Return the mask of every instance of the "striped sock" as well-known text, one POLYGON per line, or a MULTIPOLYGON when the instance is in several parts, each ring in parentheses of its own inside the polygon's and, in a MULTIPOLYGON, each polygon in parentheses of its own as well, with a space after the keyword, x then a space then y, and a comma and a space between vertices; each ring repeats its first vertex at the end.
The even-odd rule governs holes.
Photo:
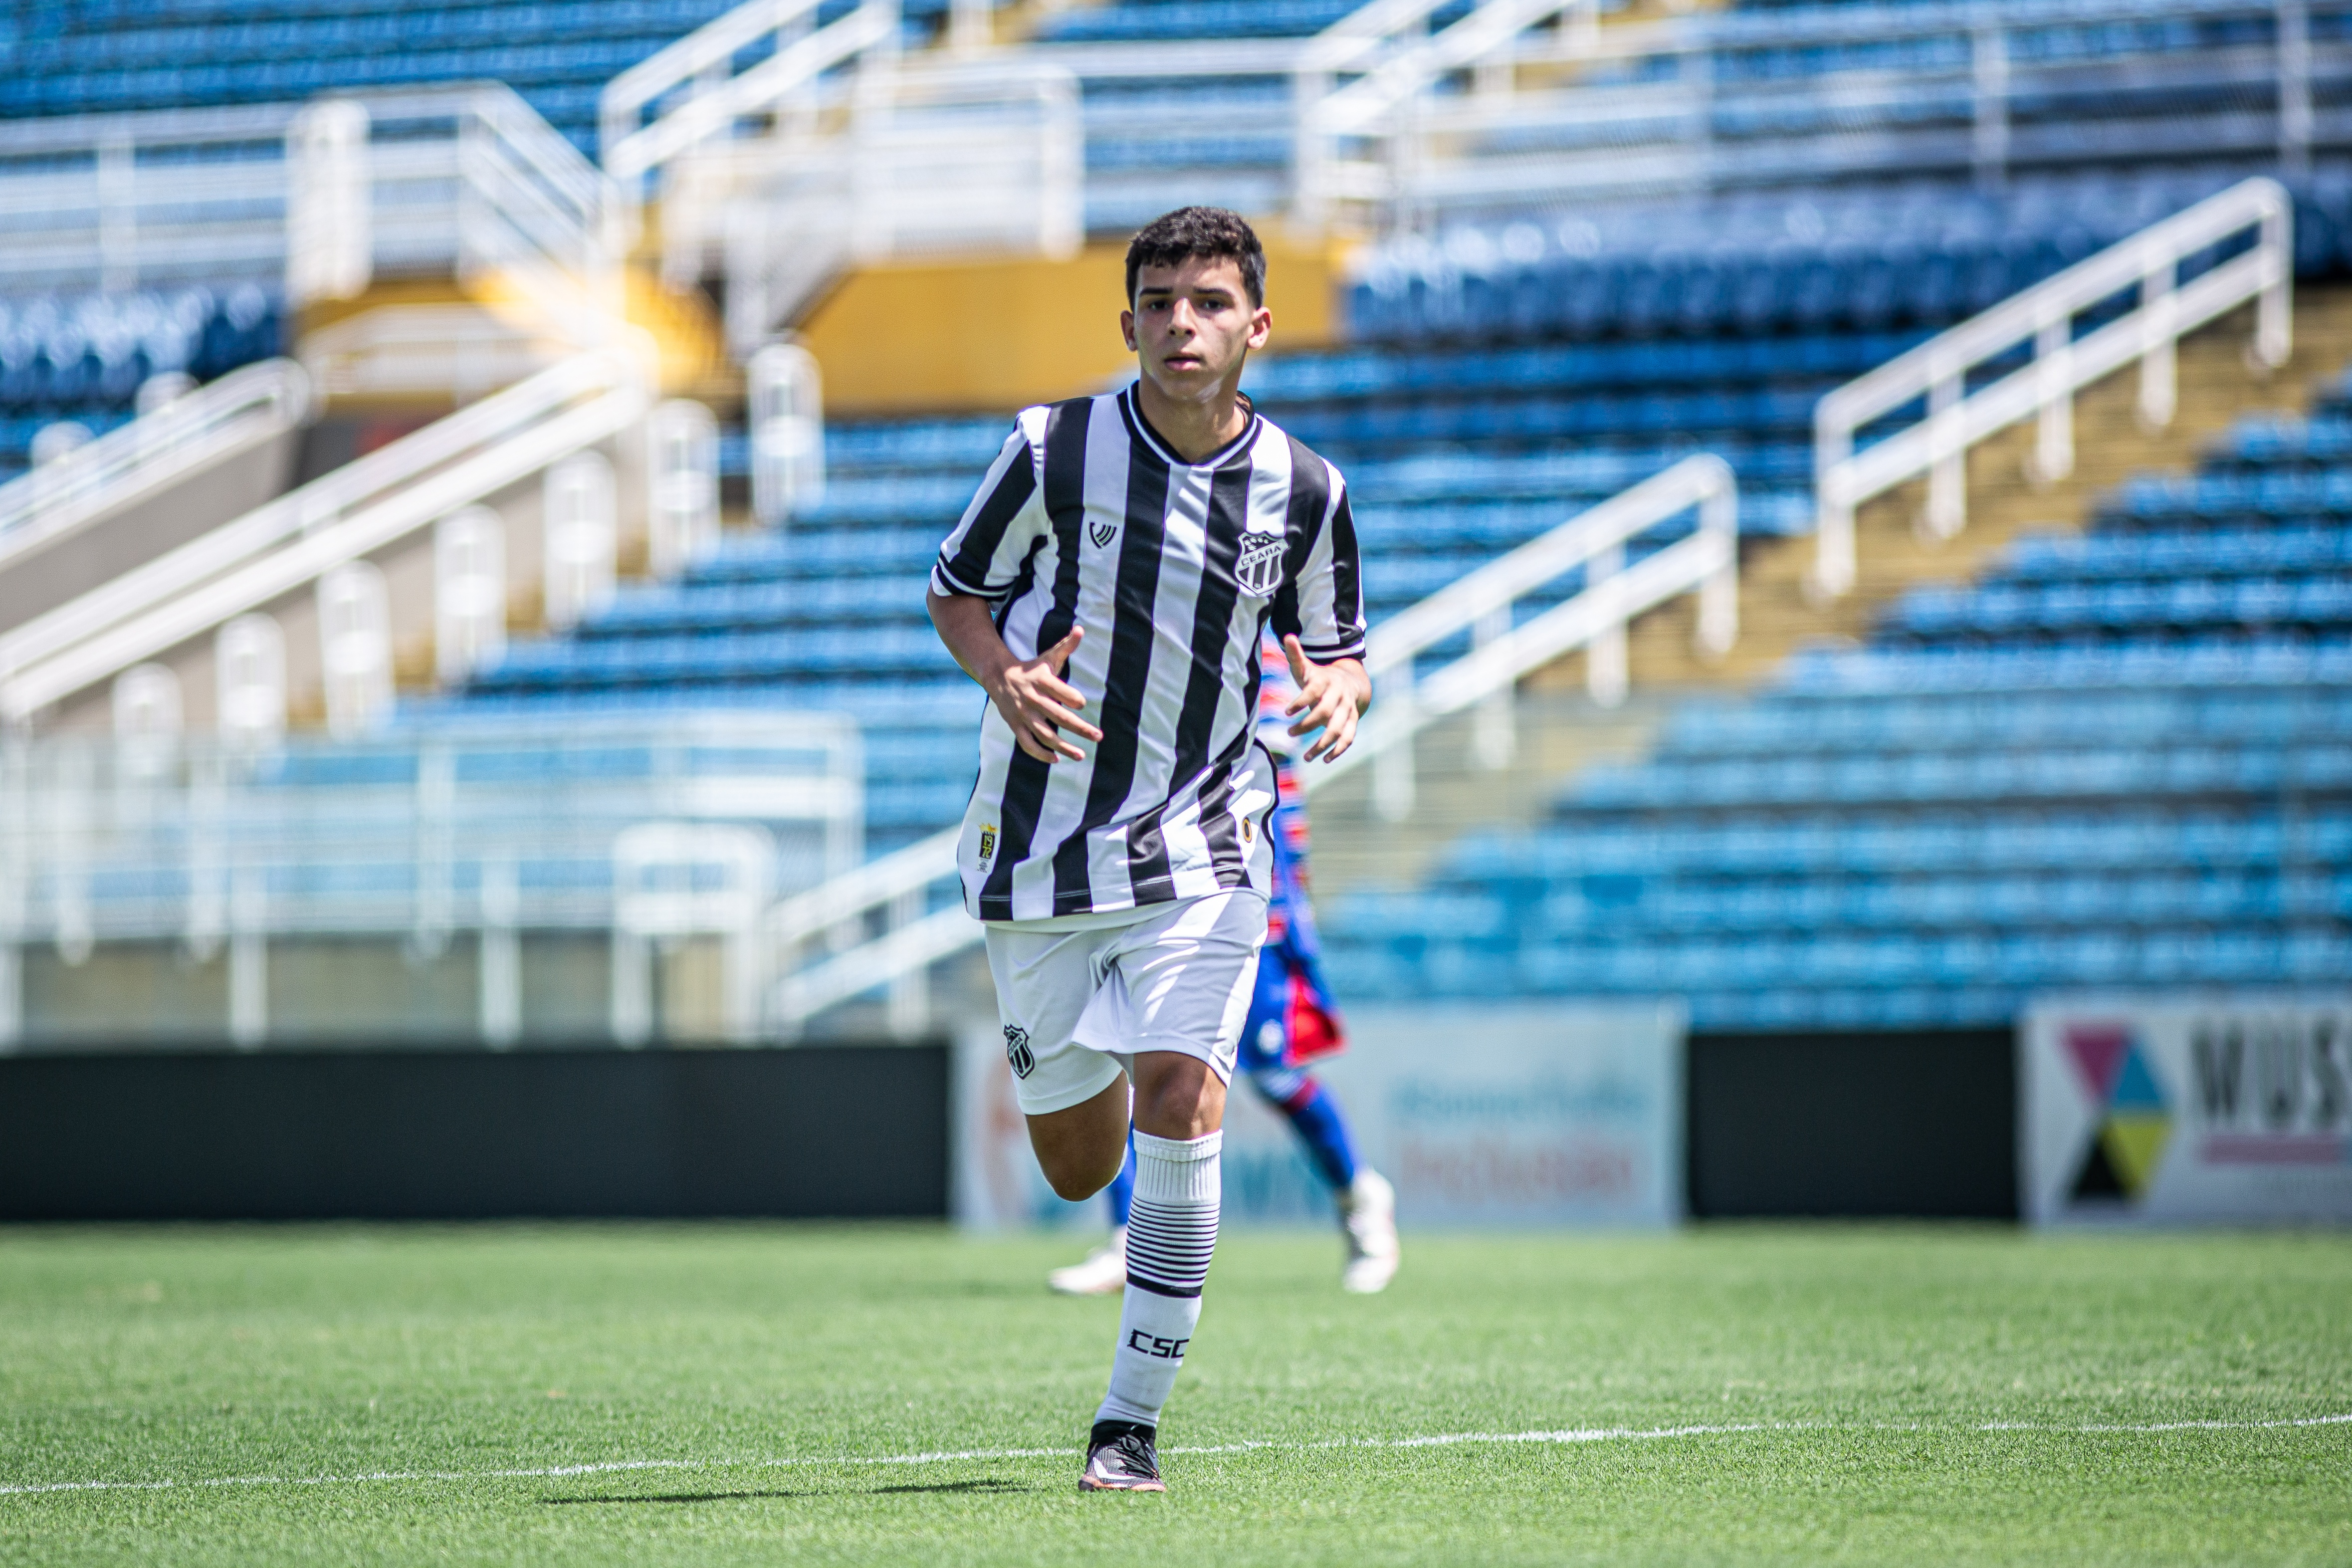
POLYGON ((1199 1317, 1202 1286, 1214 1247, 1221 1194, 1221 1131, 1190 1141, 1168 1140, 1138 1131, 1133 1134, 1136 1174, 1128 1236, 1128 1277, 1109 1389, 1096 1418, 1156 1426, 1199 1317))

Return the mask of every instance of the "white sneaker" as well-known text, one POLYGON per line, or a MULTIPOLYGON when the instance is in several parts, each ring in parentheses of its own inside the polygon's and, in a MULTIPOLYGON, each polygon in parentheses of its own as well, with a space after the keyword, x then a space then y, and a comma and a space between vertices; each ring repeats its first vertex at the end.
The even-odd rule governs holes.
POLYGON ((1374 1170, 1360 1168, 1350 1186, 1338 1196, 1348 1255, 1342 1276, 1342 1289, 1352 1293, 1378 1293, 1388 1286, 1399 1267, 1401 1249, 1395 1221, 1395 1202, 1392 1185, 1374 1170))
POLYGON ((1055 1292, 1069 1295, 1102 1295, 1120 1292, 1126 1284, 1126 1230, 1123 1226, 1114 1230, 1107 1244, 1079 1263, 1050 1271, 1048 1278, 1049 1288, 1055 1292))

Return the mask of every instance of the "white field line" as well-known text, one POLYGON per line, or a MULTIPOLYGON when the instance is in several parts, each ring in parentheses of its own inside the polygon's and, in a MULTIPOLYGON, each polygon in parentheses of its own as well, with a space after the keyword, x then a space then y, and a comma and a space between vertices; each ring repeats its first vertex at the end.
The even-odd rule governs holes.
MULTIPOLYGON (((352 1485, 406 1482, 554 1479, 643 1471, 698 1471, 824 1467, 904 1466, 952 1462, 1076 1457, 1076 1448, 999 1448, 931 1451, 895 1455, 716 1459, 644 1459, 520 1468, 460 1471, 381 1471, 315 1476, 251 1476, 154 1480, 89 1480, 0 1485, 0 1496, 73 1492, 246 1487, 352 1485)), ((1385 1450, 1473 1445, 1566 1445, 1833 1429, 1834 1423, 1752 1423, 1645 1428, 1572 1428, 1510 1433, 1465 1433, 1304 1441, 1258 1440, 1163 1449, 1169 1455, 1213 1455, 1258 1451, 1385 1450)), ((1954 1429, 1964 1432, 2042 1432, 2062 1434, 2161 1434, 2177 1432, 2275 1430, 2352 1425, 2352 1413, 2308 1417, 2254 1421, 2202 1420, 2164 1423, 2064 1425, 1997 1422, 1954 1429)), ((1870 1424, 1853 1429, 1936 1431, 1929 1426, 1870 1424)))

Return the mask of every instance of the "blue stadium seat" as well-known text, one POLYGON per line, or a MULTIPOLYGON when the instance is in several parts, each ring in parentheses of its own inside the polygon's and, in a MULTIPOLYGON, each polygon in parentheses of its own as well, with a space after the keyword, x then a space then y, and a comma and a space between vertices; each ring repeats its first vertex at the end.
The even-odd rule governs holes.
POLYGON ((1777 689, 1751 701, 1685 704, 1644 763, 1585 771, 1563 795, 1552 821, 1527 834, 1477 834, 1455 846, 1425 891, 1341 899, 1325 921, 1339 984, 1371 995, 1684 994, 1701 1028, 1923 1027, 2008 1022, 2027 992, 2055 986, 2313 984, 2351 962, 2352 711, 2352 523, 2257 520, 2306 515, 2333 476, 2295 469, 2314 447, 2297 425, 2273 421, 2238 429, 2193 479, 2134 481, 2092 534, 2023 539, 1975 585, 1908 595, 1865 648, 1801 657, 1777 689), (2143 526, 2160 502, 2231 521, 2191 528, 2143 526))
POLYGON ((0 298, 0 480, 25 467, 33 437, 46 425, 68 419, 100 435, 131 418, 137 387, 151 376, 168 372, 187 373, 204 381, 282 351, 278 303, 257 289, 245 288, 221 298, 201 288, 66 297, 0 298))
MULTIPOLYGON (((737 0, 576 0, 492 6, 440 0, 402 6, 373 0, 268 0, 257 6, 232 6, 211 0, 174 0, 154 5, 104 1, 68 7, 35 7, 12 44, 7 78, 0 82, 0 117, 130 110, 297 100, 332 90, 364 90, 483 79, 503 80, 584 151, 594 146, 596 93, 614 76, 733 7, 737 0)), ((910 38, 925 42, 942 27, 950 0, 900 0, 910 38)), ((847 13, 856 0, 828 0, 819 13, 824 22, 847 13)))

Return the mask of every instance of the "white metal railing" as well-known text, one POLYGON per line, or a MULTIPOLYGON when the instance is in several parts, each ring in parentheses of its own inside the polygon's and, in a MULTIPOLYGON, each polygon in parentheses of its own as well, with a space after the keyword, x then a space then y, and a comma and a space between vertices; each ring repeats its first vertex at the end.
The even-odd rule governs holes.
POLYGON ((1512 91, 1516 50, 1528 29, 1572 13, 1565 26, 1580 45, 1598 35, 1598 0, 1486 0, 1453 24, 1425 37, 1406 41, 1406 29, 1425 21, 1438 6, 1415 0, 1399 0, 1375 16, 1371 5, 1340 21, 1318 39, 1295 79, 1298 140, 1295 205, 1303 218, 1321 222, 1337 201, 1386 196, 1396 175, 1384 164, 1346 159, 1338 144, 1346 138, 1383 139, 1411 128, 1415 106, 1454 74, 1469 69, 1482 98, 1508 97, 1512 91), (1335 83, 1336 69, 1366 59, 1376 42, 1391 45, 1373 67, 1344 86, 1335 83), (1323 62, 1340 56, 1338 68, 1323 62))
POLYGON ((926 977, 929 965, 980 941, 983 928, 965 911, 960 896, 950 905, 934 911, 927 909, 930 887, 957 874, 956 851, 961 827, 943 831, 777 904, 768 914, 765 940, 778 973, 769 1003, 769 1017, 782 1033, 794 1033, 815 1015, 880 985, 889 985, 887 1005, 890 1026, 902 1037, 920 1032, 928 1009, 926 977), (797 964, 805 945, 821 938, 828 942, 830 955, 803 967, 797 964), (886 919, 885 931, 878 937, 860 942, 867 919, 879 910, 886 919))
POLYGON ((512 91, 499 87, 361 99, 379 133, 371 146, 374 266, 382 273, 454 267, 461 278, 497 271, 516 279, 513 296, 575 341, 594 331, 607 342, 621 335, 620 268, 634 234, 634 219, 617 186, 512 91))
POLYGON ((155 493, 194 472, 302 425, 311 409, 311 387, 302 367, 282 358, 254 363, 176 397, 110 433, 78 447, 0 487, 0 573, 16 560, 96 519, 155 493))
POLYGON ((631 222, 613 184, 508 88, 487 85, 289 104, 21 121, 0 125, 0 289, 127 289, 162 281, 284 280, 292 298, 358 292, 377 273, 502 270, 518 274, 551 313, 563 314, 582 289, 606 309, 631 222))
MULTIPOLYGON (((2352 75, 2352 47, 2313 39, 2307 12, 2342 13, 2345 0, 2169 0, 2153 11, 2139 0, 1998 0, 1990 5, 1917 5, 1850 15, 1833 8, 1689 16, 1603 26, 1594 0, 1488 0, 1444 29, 1424 30, 1441 0, 1371 0, 1310 38, 1030 45, 985 52, 991 68, 1053 68, 1084 81, 1166 82, 1286 74, 1294 89, 1287 186, 1294 213, 1319 221, 1351 205, 1409 224, 1448 211, 1522 211, 1530 201, 1782 182, 1803 175, 1956 171, 1997 184, 2011 169, 2109 158, 2275 153, 2290 170, 2307 166, 2313 149, 2352 140, 2352 122, 2313 110, 2313 86, 2352 75), (1742 70, 1746 54, 1823 47, 1908 50, 1851 69, 1809 75, 1742 70), (2185 50, 2153 31, 2098 24, 2144 22, 2151 16, 2270 25, 2273 37, 2185 50), (2119 96, 2178 90, 2204 94, 2213 108, 2113 109, 2119 96), (2012 122, 2011 105, 2056 94, 2076 107, 2012 122), (2275 102, 2274 114, 2246 110, 2250 93, 2275 102), (2056 50, 2043 35, 2073 28, 2056 50), (1916 47, 1949 38, 1960 50, 1916 47)), ((649 172, 663 175, 665 260, 674 277, 741 260, 741 251, 722 258, 731 197, 772 144, 835 125, 875 84, 906 68, 865 5, 819 30, 809 0, 753 0, 614 81, 604 102, 606 165, 635 190, 649 172), (768 38, 775 51, 739 69, 735 59, 768 38)), ((1171 205, 1198 185, 1197 171, 1108 175, 1096 196, 1123 209, 1157 184, 1171 205)), ((849 218, 807 214, 790 242, 835 245, 849 218)))
POLYGON ((1445 0, 1371 0, 1316 35, 1297 55, 1291 72, 1294 126, 1294 208, 1302 220, 1316 222, 1324 220, 1341 184, 1352 188, 1361 182, 1343 179, 1337 168, 1340 126, 1362 123, 1363 111, 1351 106, 1363 97, 1364 78, 1350 86, 1357 98, 1335 104, 1341 90, 1339 77, 1344 71, 1360 68, 1402 43, 1419 45, 1412 31, 1426 28, 1429 18, 1445 0))
MULTIPOLYGON (((1864 175, 1954 173, 1996 186, 2014 170, 2141 159, 2275 157, 2289 171, 2307 168, 2315 151, 2352 143, 2352 120, 2314 107, 2352 75, 2352 47, 2310 20, 2352 10, 2339 0, 2043 0, 1698 14, 1602 26, 1594 0, 1488 0, 1444 29, 1425 30, 1439 0, 1370 0, 1312 38, 1028 45, 946 53, 950 61, 1066 71, 1082 82, 1169 83, 1277 75, 1293 80, 1289 167, 1242 172, 1305 218, 1321 221, 1347 209, 1410 226, 1451 213, 1523 213, 1530 204, 1864 175), (1853 68, 1801 75, 1750 58, 1822 48, 1861 52, 1853 68), (2238 37, 2185 47, 2150 17, 2237 26, 2238 37)), ((636 195, 649 174, 661 177, 666 263, 674 277, 743 263, 746 247, 727 247, 737 193, 791 142, 803 154, 833 134, 835 168, 853 167, 840 127, 878 84, 910 70, 875 3, 817 28, 813 0, 753 0, 614 80, 603 103, 606 165, 636 195)), ((1100 179, 1092 198, 1119 211, 1198 195, 1199 171, 1123 170, 1100 179)), ((838 258, 850 216, 801 212, 788 239, 749 246, 770 269, 779 247, 838 258)))
POLYGON ((1073 253, 1083 239, 1083 132, 1076 78, 1031 51, 983 48, 984 8, 961 6, 946 58, 901 63, 898 0, 871 0, 821 27, 814 0, 750 0, 614 79, 600 101, 604 166, 633 196, 659 176, 665 277, 685 283, 716 266, 726 274, 728 338, 737 356, 748 358, 845 265, 922 251, 1073 253), (771 52, 738 68, 764 42, 771 52))
POLYGON ((13 291, 47 288, 96 288, 113 292, 163 279, 277 279, 285 266, 285 137, 297 106, 266 105, 234 109, 25 120, 0 125, 0 286, 13 291))
MULTIPOLYGON (((1685 459, 1375 626, 1367 658, 1380 698, 1349 753, 1336 763, 1304 766, 1300 780, 1312 790, 1376 758, 1375 799, 1384 814, 1402 815, 1411 806, 1410 741, 1431 722, 1482 701, 1490 703, 1478 743, 1490 762, 1507 759, 1508 709, 1491 702, 1524 675, 1580 647, 1592 650, 1591 689, 1606 703, 1623 696, 1625 628, 1635 616, 1695 589, 1701 600, 1696 640, 1705 654, 1727 652, 1737 637, 1738 491, 1734 472, 1719 458, 1699 455, 1685 459), (1581 565, 1588 580, 1581 593, 1513 628, 1511 605, 1581 565), (1622 563, 1625 542, 1696 507, 1697 530, 1629 567, 1622 563), (1415 655, 1466 630, 1477 645, 1471 653, 1423 678, 1412 674, 1415 655)), ((777 969, 769 1016, 788 1033, 828 1008, 887 984, 890 1026, 904 1035, 924 1026, 927 969, 981 940, 983 929, 956 902, 929 910, 930 889, 956 875, 959 829, 946 830, 778 904, 769 914, 767 935, 777 969), (800 963, 804 949, 822 941, 829 946, 814 963, 800 963), (877 914, 883 920, 880 935, 866 935, 877 914)))
POLYGON ((1509 696, 1517 679, 1579 647, 1588 650, 1588 690, 1604 707, 1622 702, 1627 689, 1627 627, 1636 616, 1693 590, 1700 596, 1695 639, 1702 654, 1721 655, 1732 646, 1738 632, 1738 487, 1734 472, 1720 458, 1702 453, 1683 460, 1465 576, 1371 629, 1366 661, 1378 699, 1350 751, 1332 764, 1300 769, 1301 785, 1314 791, 1367 763, 1375 766, 1375 809, 1392 821, 1411 813, 1415 791, 1411 740, 1432 722, 1480 704, 1475 750, 1486 766, 1506 765, 1516 747, 1509 696), (1627 542, 1696 506, 1699 523, 1691 534, 1628 566, 1623 560, 1627 542), (1585 584, 1576 595, 1514 626, 1514 605, 1580 566, 1585 584), (1473 650, 1425 676, 1416 671, 1416 660, 1429 648, 1468 631, 1473 650))
POLYGON ((217 1026, 236 1046, 304 1032, 272 1015, 271 996, 310 993, 352 1010, 330 1028, 464 1037, 467 1024, 414 993, 340 996, 329 973, 302 974, 322 936, 367 942, 390 969, 406 965, 463 1005, 471 955, 477 1037, 495 1048, 529 1033, 578 1038, 604 1016, 617 1044, 642 1043, 655 1024, 654 944, 715 938, 723 973, 708 1033, 740 1040, 757 1037, 765 966, 761 921, 777 892, 794 893, 855 867, 863 844, 862 751, 856 721, 845 714, 746 710, 622 717, 519 717, 342 744, 242 745, 156 731, 109 739, 75 734, 0 745, 0 1048, 73 1032, 117 1039, 149 1026, 134 1001, 110 1016, 102 986, 45 1002, 20 984, 28 956, 79 967, 101 947, 122 949, 120 973, 226 958, 226 1005, 217 1026), (611 941, 610 996, 523 992, 521 950, 534 941, 578 947, 581 937, 611 941))
POLYGON ((646 412, 650 344, 639 344, 637 357, 583 353, 352 462, 0 637, 0 720, 22 723, 58 701, 265 605, 635 425, 646 412))
POLYGON ((820 0, 750 0, 613 79, 600 96, 600 149, 604 170, 635 196, 645 175, 732 131, 739 121, 770 115, 819 79, 872 50, 895 57, 900 37, 898 0, 866 0, 848 14, 822 27, 815 26, 820 0), (736 61, 765 39, 772 52, 739 72, 736 61), (683 90, 686 96, 646 126, 644 113, 683 90))
POLYGON ((2251 179, 2153 226, 1961 324, 1822 397, 1814 415, 1819 545, 1814 584, 1829 595, 1845 593, 1855 581, 1854 511, 1867 500, 1923 474, 1929 479, 1923 532, 1948 539, 1966 524, 1965 455, 1977 442, 2038 416, 2034 475, 2045 483, 2063 478, 2074 469, 2073 405, 2075 393, 2137 360, 2141 367, 2137 411, 2151 427, 2169 424, 2176 404, 2176 347, 2179 338, 2252 300, 2258 302, 2252 352, 2265 365, 2281 365, 2291 352, 2292 200, 2279 183, 2251 179), (2252 230, 2253 246, 2182 284, 2177 275, 2180 262, 2252 230), (1926 416, 1856 452, 1856 431, 1924 397, 1926 416), (1973 371, 2030 342, 2031 362, 1971 392, 1967 379, 1973 371), (2136 308, 2076 337, 2075 318, 2135 289, 2136 308))
POLYGON ((1507 213, 1534 203, 1874 175, 1956 173, 1990 188, 2022 168, 2229 156, 2275 160, 2291 174, 2306 171, 2316 150, 2344 146, 2352 122, 2314 108, 2352 73, 2352 49, 2311 19, 2346 16, 2342 0, 2034 0, 1706 13, 1596 26, 1590 11, 1538 0, 1490 0, 1448 28, 1376 56, 1362 74, 1304 72, 1297 115, 1296 210, 1312 217, 1354 203, 1409 222, 1447 210, 1507 213), (1839 70, 1748 69, 1747 58, 1826 47, 1853 60, 1839 70), (2150 21, 2236 25, 2237 37, 2187 45, 2150 21))
POLYGON ((1029 61, 986 59, 861 72, 838 129, 784 130, 680 168, 664 201, 664 239, 680 246, 677 267, 688 270, 714 231, 724 235, 729 339, 739 355, 748 355, 800 310, 842 267, 909 255, 1009 253, 1066 258, 1084 242, 1084 136, 1077 79, 1059 68, 1029 61))

